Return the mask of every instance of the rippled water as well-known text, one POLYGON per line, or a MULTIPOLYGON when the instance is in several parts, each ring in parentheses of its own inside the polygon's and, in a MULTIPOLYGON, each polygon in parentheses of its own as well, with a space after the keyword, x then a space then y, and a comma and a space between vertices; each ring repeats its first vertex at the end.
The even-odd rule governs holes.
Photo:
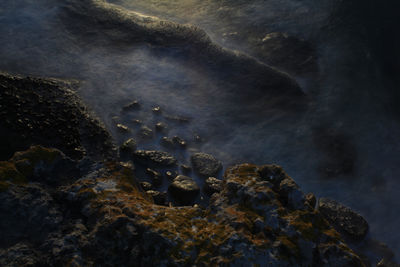
MULTIPOLYGON (((376 1, 342 3, 342 1, 327 0, 213 1, 188 0, 172 1, 117 0, 109 1, 130 9, 178 22, 195 24, 204 29, 214 41, 226 47, 253 55, 257 54, 249 44, 255 39, 264 37, 267 33, 281 31, 307 40, 315 46, 318 56, 319 74, 295 76, 310 101, 304 109, 296 112, 270 107, 268 98, 263 96, 249 102, 238 96, 237 91, 229 81, 196 66, 184 64, 174 56, 173 51, 157 51, 145 45, 125 45, 83 40, 70 29, 81 26, 64 24, 60 18, 62 1, 15 0, 10 3, 0 3, 0 69, 17 73, 78 79, 83 82, 80 93, 105 122, 120 143, 128 136, 120 136, 113 126, 112 117, 119 114, 120 107, 137 98, 144 106, 140 113, 122 116, 123 122, 134 129, 133 118, 141 119, 151 127, 158 119, 149 110, 159 104, 166 113, 192 118, 188 124, 174 123, 169 136, 177 134, 189 140, 197 133, 205 139, 203 144, 190 146, 189 152, 199 150, 213 154, 227 165, 240 162, 279 163, 307 191, 313 192, 318 196, 332 197, 352 207, 366 217, 371 227, 371 236, 388 243, 394 251, 400 251, 398 228, 400 224, 398 195, 400 191, 399 175, 400 129, 396 106, 398 102, 398 52, 394 52, 391 42, 398 43, 398 38, 389 26, 395 23, 389 2, 381 5, 376 1), (321 168, 327 168, 325 162, 338 161, 353 162, 350 171, 328 177, 321 168)), ((143 148, 160 148, 157 141, 143 142, 143 148)), ((181 158, 187 160, 188 153, 182 151, 181 158)))

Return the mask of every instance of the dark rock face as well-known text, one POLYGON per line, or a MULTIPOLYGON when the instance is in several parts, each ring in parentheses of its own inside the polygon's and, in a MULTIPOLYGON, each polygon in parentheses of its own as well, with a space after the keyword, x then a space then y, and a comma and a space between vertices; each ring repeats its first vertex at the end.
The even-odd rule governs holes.
POLYGON ((139 150, 134 153, 134 158, 144 164, 160 166, 171 166, 176 165, 177 161, 172 155, 167 152, 159 151, 151 151, 139 150))
POLYGON ((192 178, 182 175, 178 175, 173 181, 171 185, 170 185, 168 189, 169 191, 177 202, 183 204, 189 204, 193 203, 200 191, 200 188, 192 178))
POLYGON ((360 215, 349 208, 333 200, 325 198, 320 198, 318 206, 319 211, 335 226, 337 230, 346 234, 350 237, 358 240, 363 238, 367 233, 369 228, 368 224, 364 218, 360 215))
POLYGON ((221 169, 222 169, 222 165, 221 162, 216 159, 211 155, 204 153, 197 153, 191 156, 191 160, 193 167, 194 170, 199 174, 203 176, 208 177, 216 176, 221 169))
POLYGON ((42 144, 61 149, 69 156, 75 159, 81 158, 86 154, 92 158, 99 159, 114 155, 111 137, 99 120, 92 116, 73 90, 73 83, 49 79, 40 79, 28 77, 24 78, 0 73, 0 144, 1 148, 0 159, 8 159, 15 151, 27 149, 31 144, 42 144))

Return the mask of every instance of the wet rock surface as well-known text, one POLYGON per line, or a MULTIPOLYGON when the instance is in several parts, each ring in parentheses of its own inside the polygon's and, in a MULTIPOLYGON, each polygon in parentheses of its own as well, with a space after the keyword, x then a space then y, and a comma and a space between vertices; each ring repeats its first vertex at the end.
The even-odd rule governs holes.
POLYGON ((222 168, 222 163, 216 159, 216 158, 211 155, 204 153, 196 153, 191 156, 191 161, 194 171, 203 176, 209 177, 216 176, 218 173, 222 168))
POLYGON ((365 237, 367 233, 369 228, 368 224, 364 218, 359 214, 347 207, 333 200, 326 198, 320 198, 319 200, 318 207, 319 211, 335 226, 337 230, 346 234, 350 237, 359 240, 365 237))
POLYGON ((210 177, 205 180, 204 189, 204 190, 207 194, 211 195, 214 193, 219 193, 222 189, 222 181, 214 177, 210 177))

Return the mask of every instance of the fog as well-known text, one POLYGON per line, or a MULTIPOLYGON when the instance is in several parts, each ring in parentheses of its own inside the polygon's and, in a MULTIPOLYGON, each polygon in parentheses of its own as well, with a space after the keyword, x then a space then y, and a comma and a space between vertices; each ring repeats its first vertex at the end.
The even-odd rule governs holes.
MULTIPOLYGON (((176 152, 181 161, 187 161, 191 152, 200 151, 213 154, 227 166, 242 162, 261 164, 274 163, 281 165, 306 192, 313 192, 319 197, 331 197, 359 211, 370 224, 370 237, 387 243, 395 251, 400 251, 398 228, 400 224, 398 192, 400 192, 398 157, 400 150, 400 129, 396 105, 398 101, 396 80, 387 74, 380 49, 384 49, 385 45, 373 43, 374 38, 382 37, 375 30, 375 23, 380 22, 380 17, 368 17, 375 4, 372 0, 359 10, 353 12, 356 2, 344 5, 342 1, 328 0, 212 1, 189 0, 173 1, 115 0, 110 2, 128 9, 180 23, 189 23, 204 29, 215 44, 247 54, 253 65, 264 60, 251 44, 272 32, 282 32, 309 41, 316 49, 318 72, 300 74, 286 70, 298 83, 307 100, 288 95, 272 97, 268 92, 260 91, 251 75, 245 81, 240 75, 236 77, 234 68, 225 71, 219 67, 212 68, 195 60, 182 59, 180 48, 154 46, 145 42, 133 42, 100 36, 100 31, 78 23, 77 17, 67 11, 66 1, 26 0, 0 2, 0 70, 21 74, 78 80, 80 84, 79 94, 105 123, 119 144, 132 135, 136 137, 137 128, 133 120, 138 118, 151 128, 157 121, 164 120, 170 125, 169 136, 178 135, 189 141, 189 150, 176 152), (142 105, 141 111, 121 114, 121 108, 133 100, 138 100, 142 105), (133 129, 132 134, 120 134, 115 127, 114 116, 133 129), (188 123, 166 120, 165 115, 189 118, 188 123), (163 115, 155 116, 150 110, 157 105, 161 107, 163 115), (199 145, 192 140, 195 135, 201 136, 203 140, 199 145)), ((139 147, 145 149, 161 149, 158 136, 151 140, 142 140, 139 147)))

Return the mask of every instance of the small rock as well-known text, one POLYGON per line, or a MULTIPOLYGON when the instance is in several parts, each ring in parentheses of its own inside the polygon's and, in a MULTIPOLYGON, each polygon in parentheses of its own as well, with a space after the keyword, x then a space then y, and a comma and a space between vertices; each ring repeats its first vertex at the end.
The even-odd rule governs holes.
POLYGON ((212 194, 220 192, 222 189, 222 181, 214 177, 210 177, 206 179, 204 186, 204 190, 208 195, 212 195, 212 194))
POLYGON ((140 109, 140 105, 138 101, 134 100, 136 101, 133 101, 127 105, 122 108, 122 111, 126 112, 140 109))
POLYGON ((165 131, 167 129, 167 125, 166 124, 162 122, 157 122, 159 123, 156 123, 155 127, 156 131, 161 132, 165 131))
POLYGON ((172 121, 180 123, 186 123, 190 122, 190 119, 185 117, 177 116, 165 115, 164 118, 170 121, 172 121))
POLYGON ((161 112, 161 107, 157 106, 153 108, 152 109, 153 113, 158 114, 162 113, 161 112))
POLYGON ((143 190, 148 191, 152 189, 152 184, 148 182, 141 182, 140 184, 143 190))
POLYGON ((137 144, 135 140, 131 138, 127 140, 120 146, 120 152, 128 154, 133 154, 134 152, 137 148, 137 144))
POLYGON ((166 192, 162 192, 151 190, 149 190, 145 192, 153 198, 155 204, 160 205, 165 205, 166 203, 167 196, 166 192))
POLYGON ((182 175, 180 175, 175 178, 173 182, 169 187, 168 189, 169 191, 176 201, 182 204, 187 205, 192 204, 196 198, 200 191, 200 188, 192 178, 182 175))
POLYGON ((134 154, 135 158, 140 162, 144 164, 151 164, 163 166, 170 166, 175 165, 177 161, 170 153, 162 151, 155 151, 137 150, 134 154))
POLYGON ((180 146, 181 147, 186 147, 186 143, 187 145, 186 141, 185 141, 181 138, 177 136, 174 136, 172 139, 173 143, 180 146))
POLYGON ((140 129, 140 133, 141 137, 146 138, 152 138, 153 136, 153 129, 152 131, 149 127, 145 126, 142 126, 140 129))
POLYGON ((216 176, 220 170, 221 170, 222 166, 221 162, 219 161, 211 155, 204 153, 196 153, 191 156, 191 160, 193 168, 197 173, 203 176, 209 177, 216 176))
POLYGON ((165 176, 169 179, 171 180, 175 178, 177 176, 177 172, 168 170, 168 171, 165 172, 165 176))
POLYGON ((118 123, 116 126, 119 131, 123 133, 131 132, 130 131, 130 129, 125 125, 118 123))
POLYGON ((327 220, 331 222, 339 232, 343 232, 355 239, 359 240, 365 237, 368 231, 369 226, 366 220, 360 215, 349 208, 333 200, 325 198, 319 198, 318 209, 322 215, 327 218, 327 220))

